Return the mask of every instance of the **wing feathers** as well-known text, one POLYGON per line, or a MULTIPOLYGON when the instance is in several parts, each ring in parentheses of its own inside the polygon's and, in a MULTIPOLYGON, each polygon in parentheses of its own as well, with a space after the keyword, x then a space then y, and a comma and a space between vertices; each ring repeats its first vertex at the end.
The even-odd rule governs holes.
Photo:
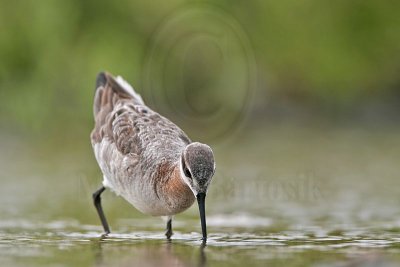
POLYGON ((140 95, 135 92, 131 85, 124 80, 120 75, 115 79, 112 75, 106 72, 102 72, 98 74, 96 81, 96 89, 94 105, 94 112, 95 118, 102 109, 112 110, 116 102, 121 99, 130 99, 134 104, 141 105, 145 105, 140 95))

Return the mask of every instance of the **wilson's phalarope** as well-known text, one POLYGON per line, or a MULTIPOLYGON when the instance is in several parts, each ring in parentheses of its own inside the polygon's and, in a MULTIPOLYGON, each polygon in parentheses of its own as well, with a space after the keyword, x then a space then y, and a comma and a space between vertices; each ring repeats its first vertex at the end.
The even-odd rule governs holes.
POLYGON ((168 216, 166 236, 170 239, 172 232, 172 216, 189 208, 197 197, 201 222, 203 241, 207 239, 205 212, 205 199, 207 190, 215 171, 215 164, 213 152, 209 146, 196 142, 192 142, 180 128, 170 121, 145 105, 142 99, 127 82, 119 76, 116 79, 108 73, 100 73, 97 78, 94 105, 95 126, 91 134, 91 141, 95 156, 103 174, 103 186, 93 194, 94 203, 106 234, 111 232, 101 206, 101 194, 107 187, 125 199, 141 212, 155 216, 168 216))

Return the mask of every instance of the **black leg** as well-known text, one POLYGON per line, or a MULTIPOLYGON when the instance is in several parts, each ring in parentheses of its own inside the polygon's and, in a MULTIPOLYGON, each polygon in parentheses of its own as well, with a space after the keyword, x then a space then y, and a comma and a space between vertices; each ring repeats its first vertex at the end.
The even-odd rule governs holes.
POLYGON ((101 204, 101 195, 105 190, 106 188, 103 186, 95 192, 93 194, 93 201, 99 216, 105 232, 105 234, 109 234, 110 232, 109 226, 105 217, 101 204))
POLYGON ((173 234, 172 229, 172 217, 168 217, 167 225, 166 230, 167 230, 165 234, 168 240, 170 239, 173 234))

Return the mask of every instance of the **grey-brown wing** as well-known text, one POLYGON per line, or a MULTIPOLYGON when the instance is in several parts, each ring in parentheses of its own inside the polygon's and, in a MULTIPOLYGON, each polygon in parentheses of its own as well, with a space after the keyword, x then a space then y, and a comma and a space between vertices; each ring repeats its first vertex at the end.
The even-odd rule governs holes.
POLYGON ((98 78, 94 109, 94 114, 96 123, 92 135, 92 143, 97 143, 106 138, 112 143, 115 143, 117 148, 123 155, 128 154, 140 156, 146 158, 150 158, 156 155, 163 157, 174 156, 188 144, 190 140, 182 130, 170 121, 153 111, 144 104, 140 96, 128 85, 125 86, 106 73, 101 73, 98 78))
POLYGON ((123 154, 132 153, 140 155, 143 158, 154 158, 154 156, 162 157, 166 158, 170 157, 174 157, 182 151, 186 145, 191 142, 187 135, 176 125, 164 117, 155 112, 146 106, 142 105, 136 105, 127 101, 121 101, 116 107, 114 111, 114 119, 110 123, 112 127, 113 138, 118 148, 123 154))
POLYGON ((136 104, 144 104, 140 96, 133 89, 130 85, 125 82, 122 78, 118 77, 117 80, 110 74, 103 72, 98 75, 96 82, 96 88, 93 109, 95 122, 95 126, 91 135, 91 139, 93 144, 101 142, 106 137, 113 138, 112 127, 111 123, 115 118, 115 110, 117 105, 121 105, 121 103, 128 102, 136 104))

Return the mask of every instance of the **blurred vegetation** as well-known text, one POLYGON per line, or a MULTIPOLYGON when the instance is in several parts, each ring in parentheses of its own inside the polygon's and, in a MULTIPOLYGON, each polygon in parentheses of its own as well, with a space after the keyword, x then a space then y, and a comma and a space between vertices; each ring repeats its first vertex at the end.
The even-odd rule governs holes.
MULTIPOLYGON (((217 1, 213 2, 181 1, 120 1, 116 2, 100 0, 78 1, 36 1, 0 1, 0 115, 2 128, 29 130, 34 133, 63 135, 67 132, 87 132, 92 125, 92 99, 96 74, 103 69, 122 75, 143 93, 143 68, 149 48, 152 44, 154 34, 167 17, 172 15, 180 8, 201 3, 234 18, 242 28, 250 42, 256 65, 257 78, 256 98, 251 104, 252 111, 262 115, 286 107, 290 109, 299 105, 312 112, 327 110, 330 115, 340 113, 347 114, 356 107, 370 107, 382 111, 382 117, 386 117, 388 110, 391 115, 399 115, 400 85, 400 2, 364 0, 331 2, 314 0, 296 1, 217 1)), ((213 79, 209 74, 214 72, 215 64, 193 65, 186 74, 196 83, 202 77, 213 79)))

